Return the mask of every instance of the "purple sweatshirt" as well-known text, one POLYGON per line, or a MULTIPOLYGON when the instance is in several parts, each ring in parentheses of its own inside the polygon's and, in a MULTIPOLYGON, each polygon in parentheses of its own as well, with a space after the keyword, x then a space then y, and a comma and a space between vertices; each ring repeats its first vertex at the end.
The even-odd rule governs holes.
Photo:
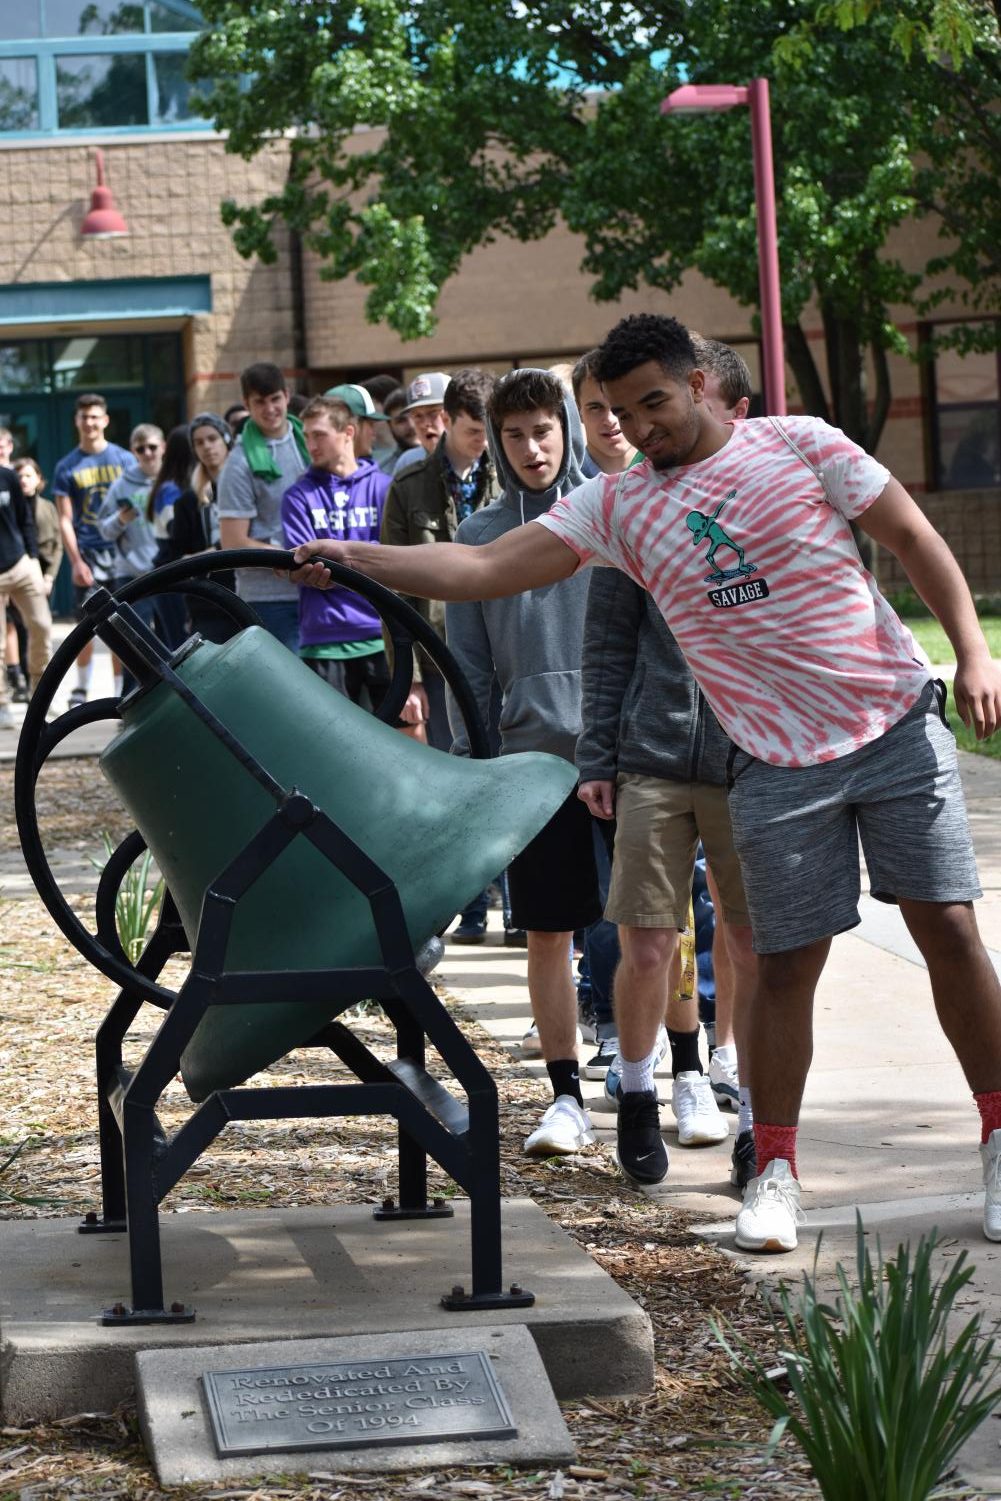
MULTIPOLYGON (((310 540, 355 540, 378 543, 385 497, 392 479, 367 458, 362 458, 353 474, 345 478, 311 466, 285 491, 282 502, 282 522, 286 545, 291 549, 310 540)), ((381 637, 381 619, 373 607, 359 595, 338 585, 327 591, 306 587, 299 590, 300 643, 303 647, 363 641, 381 637)))

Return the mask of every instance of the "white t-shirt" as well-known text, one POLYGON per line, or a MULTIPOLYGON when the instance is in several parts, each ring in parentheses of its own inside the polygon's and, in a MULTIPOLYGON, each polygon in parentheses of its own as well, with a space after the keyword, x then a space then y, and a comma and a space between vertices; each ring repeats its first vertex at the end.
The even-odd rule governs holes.
POLYGON ((735 423, 726 446, 705 461, 660 472, 645 462, 618 476, 599 476, 565 497, 539 520, 586 561, 605 561, 620 567, 652 594, 722 725, 737 745, 764 762, 797 767, 836 759, 874 740, 912 708, 930 676, 927 662, 861 562, 849 524, 880 496, 890 477, 888 471, 838 430, 811 416, 780 419, 798 454, 768 418, 735 423))

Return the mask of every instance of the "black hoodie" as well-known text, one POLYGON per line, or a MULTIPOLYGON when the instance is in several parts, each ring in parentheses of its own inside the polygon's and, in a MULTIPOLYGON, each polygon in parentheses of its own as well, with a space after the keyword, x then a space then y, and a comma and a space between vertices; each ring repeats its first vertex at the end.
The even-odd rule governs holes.
POLYGON ((9 571, 26 555, 35 559, 38 555, 37 535, 33 510, 22 490, 16 471, 6 467, 0 467, 0 574, 9 571))

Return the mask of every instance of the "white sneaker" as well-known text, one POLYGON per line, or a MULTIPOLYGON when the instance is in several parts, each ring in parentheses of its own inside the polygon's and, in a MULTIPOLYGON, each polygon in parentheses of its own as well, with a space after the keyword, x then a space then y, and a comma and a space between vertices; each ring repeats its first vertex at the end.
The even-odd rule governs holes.
MULTIPOLYGON (((533 1024, 521 1039, 520 1050, 523 1057, 530 1058, 543 1058, 543 1050, 537 1025, 533 1024)), ((576 1046, 578 1050, 583 1044, 583 1037, 579 1027, 576 1032, 576 1046)))
POLYGON ((672 1086, 672 1107, 678 1123, 679 1144, 683 1146, 696 1146, 718 1143, 726 1139, 729 1133, 729 1126, 716 1104, 708 1076, 694 1071, 685 1071, 676 1076, 672 1086))
POLYGON ((709 1062, 708 1075, 713 1095, 718 1106, 722 1109, 739 1110, 739 1084, 736 1049, 729 1046, 716 1048, 709 1062))
POLYGON ((980 1146, 985 1188, 985 1198, 983 1220, 984 1236, 991 1241, 1001 1241, 1001 1130, 993 1130, 990 1135, 987 1142, 980 1146))
POLYGON ((533 1024, 521 1039, 520 1050, 523 1057, 542 1057, 542 1047, 537 1025, 533 1024))
POLYGON ((783 1159, 776 1159, 767 1164, 763 1172, 748 1183, 741 1208, 736 1218, 736 1245, 742 1250, 760 1252, 782 1252, 794 1250, 798 1243, 797 1224, 803 1222, 805 1217, 800 1207, 800 1185, 793 1175, 788 1162, 783 1159))
POLYGON ((571 1095, 561 1095, 546 1110, 538 1126, 525 1141, 524 1151, 526 1155, 542 1157, 573 1154, 594 1141, 589 1116, 571 1095))
POLYGON ((6 703, 0 706, 0 730, 9 730, 14 731, 17 727, 17 722, 10 708, 6 703))

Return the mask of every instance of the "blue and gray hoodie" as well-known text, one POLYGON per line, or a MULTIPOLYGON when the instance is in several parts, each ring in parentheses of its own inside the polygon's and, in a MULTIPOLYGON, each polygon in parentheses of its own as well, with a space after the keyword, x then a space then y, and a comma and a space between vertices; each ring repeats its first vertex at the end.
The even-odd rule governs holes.
POLYGON ((158 544, 153 527, 146 517, 146 507, 153 480, 145 474, 131 454, 124 470, 107 491, 97 518, 97 527, 104 540, 117 544, 116 576, 120 578, 134 578, 146 573, 155 566, 158 544), (118 513, 125 504, 132 504, 140 514, 123 525, 118 513))
MULTIPOLYGON (((485 724, 490 722, 491 687, 496 677, 503 698, 499 722, 502 755, 529 750, 551 752, 572 762, 581 725, 581 672, 583 633, 590 570, 581 569, 570 578, 511 597, 479 602, 449 603, 446 608, 446 641, 470 683, 485 724)), ((456 544, 481 545, 545 513, 555 501, 583 483, 584 438, 575 404, 568 392, 561 416, 564 441, 564 460, 554 484, 544 492, 525 490, 505 459, 498 430, 488 419, 488 434, 495 470, 503 489, 501 497, 463 520, 456 533, 456 544)), ((449 705, 454 754, 469 754, 468 739, 451 695, 449 705)))

